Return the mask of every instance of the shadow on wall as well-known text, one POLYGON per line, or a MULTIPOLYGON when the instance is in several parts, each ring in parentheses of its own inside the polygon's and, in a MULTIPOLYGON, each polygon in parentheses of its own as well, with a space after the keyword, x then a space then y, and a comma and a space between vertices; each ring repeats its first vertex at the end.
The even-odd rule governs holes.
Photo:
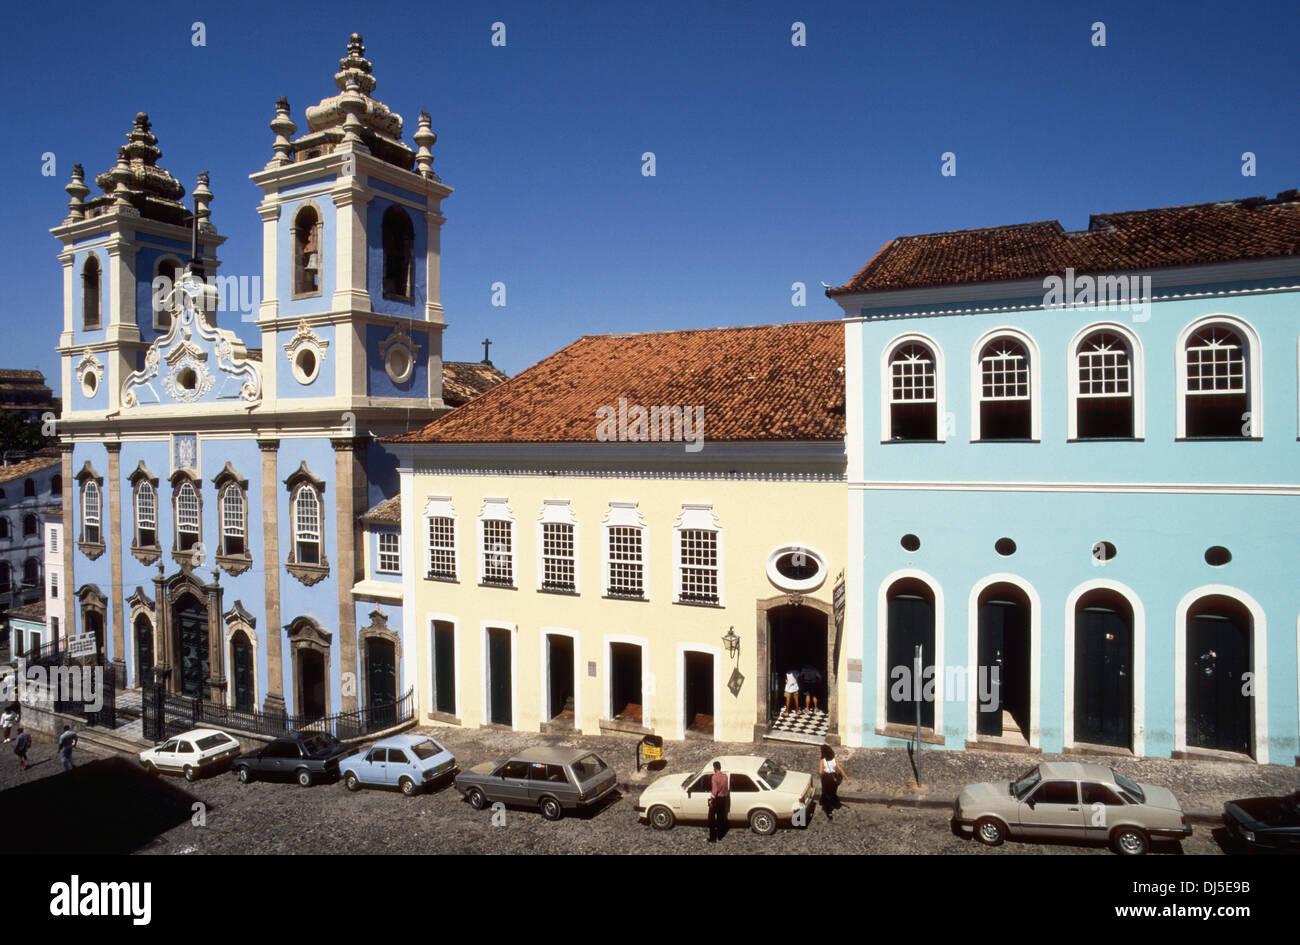
MULTIPOLYGON (((49 854, 130 854, 150 844, 158 835, 191 820, 195 799, 170 781, 148 775, 137 763, 120 757, 78 764, 69 774, 60 773, 4 791, 1 808, 9 812, 4 816, 6 848, 49 854)), ((37 770, 62 767, 56 755, 37 770)))

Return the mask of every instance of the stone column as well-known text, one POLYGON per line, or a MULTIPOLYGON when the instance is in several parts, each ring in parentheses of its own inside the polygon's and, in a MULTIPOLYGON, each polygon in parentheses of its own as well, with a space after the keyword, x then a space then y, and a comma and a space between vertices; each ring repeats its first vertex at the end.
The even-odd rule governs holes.
POLYGON ((372 310, 367 281, 367 249, 366 214, 370 196, 354 177, 342 177, 331 193, 336 210, 335 245, 335 289, 331 304, 338 311, 368 312, 372 310))
POLYGON ((263 525, 263 550, 265 577, 265 624, 267 663, 267 689, 262 710, 269 715, 283 715, 286 709, 283 694, 282 647, 282 628, 280 606, 280 588, 281 566, 278 538, 278 517, 276 513, 278 498, 278 439, 258 439, 262 459, 261 478, 261 497, 263 525))
POLYGON ((223 588, 219 584, 221 568, 213 568, 213 582, 207 586, 209 666, 207 684, 209 689, 208 700, 211 704, 223 706, 226 704, 226 681, 224 669, 225 636, 222 615, 223 588))
POLYGON ((120 492, 120 442, 110 442, 105 444, 108 456, 108 469, 103 493, 108 512, 108 528, 105 539, 110 555, 110 582, 109 603, 112 625, 112 666, 119 686, 124 686, 126 681, 124 613, 124 599, 122 581, 122 506, 120 492))
MULTIPOLYGON (((350 590, 358 579, 360 527, 356 519, 366 502, 367 483, 363 460, 367 437, 337 438, 331 441, 335 451, 336 523, 338 558, 336 571, 339 589, 340 681, 346 673, 356 674, 359 670, 357 630, 355 620, 355 604, 350 590)), ((346 712, 358 709, 357 686, 343 688, 340 711, 346 712)))
POLYGON ((168 691, 175 691, 175 686, 171 670, 174 659, 171 626, 171 608, 166 589, 165 568, 161 560, 157 567, 157 575, 153 578, 155 595, 154 648, 154 665, 156 681, 168 691))

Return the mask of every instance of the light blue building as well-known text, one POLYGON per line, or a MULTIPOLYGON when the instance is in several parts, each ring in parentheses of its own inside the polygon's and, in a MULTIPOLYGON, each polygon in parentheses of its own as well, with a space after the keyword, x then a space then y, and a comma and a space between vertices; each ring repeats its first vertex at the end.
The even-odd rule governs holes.
POLYGON ((849 651, 851 741, 866 746, 896 745, 915 731, 912 654, 924 651, 920 706, 924 742, 950 750, 980 745, 1023 751, 1103 750, 1153 756, 1217 755, 1290 765, 1297 755, 1300 615, 1300 194, 1293 190, 1276 197, 1094 216, 1086 232, 1065 232, 1056 221, 895 239, 831 297, 845 309, 849 481, 848 626, 864 628, 849 651))
POLYGON ((361 514, 397 491, 396 464, 373 440, 427 423, 442 410, 440 263, 441 201, 452 192, 434 173, 429 115, 421 114, 414 149, 402 142, 403 119, 371 96, 376 84, 359 35, 353 35, 335 78, 338 93, 307 109, 301 137, 284 98, 275 107, 273 156, 252 178, 262 190, 263 271, 217 275, 223 239, 209 221, 208 175, 200 174, 192 213, 181 201, 185 189, 157 163, 161 153, 147 115, 139 114, 114 167, 95 180, 104 193, 91 199, 80 165, 74 170, 68 217, 52 232, 61 241, 65 296, 61 337, 64 518, 65 625, 98 636, 99 649, 129 686, 156 669, 170 690, 236 708, 315 716, 391 704, 407 686, 400 635, 400 597, 388 591, 387 526, 361 523, 361 514))

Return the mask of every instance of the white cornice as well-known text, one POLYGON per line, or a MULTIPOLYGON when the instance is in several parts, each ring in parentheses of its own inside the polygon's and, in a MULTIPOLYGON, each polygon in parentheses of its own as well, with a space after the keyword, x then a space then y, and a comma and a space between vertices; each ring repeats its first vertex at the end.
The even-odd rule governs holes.
POLYGON ((848 482, 849 490, 916 492, 1044 492, 1113 494, 1118 493, 1235 495, 1300 495, 1300 484, 1161 483, 1008 482, 873 481, 848 482))
POLYGON ((739 463, 749 465, 779 465, 824 469, 842 475, 847 462, 843 440, 819 441, 711 441, 706 436, 699 452, 688 452, 682 442, 631 443, 611 442, 577 443, 416 443, 390 444, 391 448, 401 447, 403 455, 409 450, 417 465, 500 466, 524 469, 549 469, 555 466, 598 469, 637 468, 664 468, 690 471, 715 469, 739 463))

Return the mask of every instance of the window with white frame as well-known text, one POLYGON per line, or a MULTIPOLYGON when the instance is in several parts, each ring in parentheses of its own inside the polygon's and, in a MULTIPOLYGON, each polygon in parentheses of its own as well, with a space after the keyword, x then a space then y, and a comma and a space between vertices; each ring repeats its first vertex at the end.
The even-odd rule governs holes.
POLYGON ((506 498, 486 498, 479 519, 480 551, 480 584, 502 587, 515 587, 514 519, 506 503, 506 498))
POLYGON ((980 385, 980 440, 1012 440, 1032 438, 1032 395, 1030 358, 1025 346, 1015 338, 1008 336, 999 336, 985 344, 979 355, 980 385))
POLYGON ((1238 437, 1250 434, 1250 388, 1251 370, 1249 349, 1241 335, 1230 327, 1222 324, 1209 324, 1193 332, 1185 343, 1185 437, 1193 438, 1238 437))
POLYGON ((722 600, 721 575, 721 535, 711 504, 686 504, 676 528, 675 569, 677 601, 681 603, 704 604, 720 604, 722 600))
POLYGON ((133 506, 133 530, 132 553, 146 565, 155 561, 158 548, 157 527, 158 481, 141 462, 128 478, 132 486, 133 506))
POLYGON ((380 573, 397 574, 401 573, 400 552, 400 535, 393 532, 380 532, 377 536, 378 541, 377 554, 377 569, 380 573))
POLYGON ((87 479, 84 484, 82 496, 82 520, 83 524, 82 541, 88 544, 98 544, 101 540, 101 495, 98 483, 92 479, 87 479))
POLYGON ((221 497, 222 541, 222 553, 226 555, 242 555, 246 548, 246 503, 243 492, 238 485, 232 483, 224 487, 221 497))
POLYGON ((938 383, 935 354, 927 345, 919 342, 907 342, 897 346, 890 355, 889 369, 890 439, 895 441, 910 440, 938 440, 938 383))
POLYGON ((1134 436, 1134 378, 1133 359, 1129 343, 1118 332, 1103 330, 1088 334, 1080 343, 1076 351, 1077 382, 1075 407, 1076 417, 1076 435, 1078 439, 1127 438, 1134 436))
POLYGON ((200 526, 201 516, 198 492, 190 481, 182 481, 177 489, 175 498, 176 516, 176 551, 186 551, 194 548, 200 543, 200 526))
POLYGON ((576 552, 577 546, 577 523, 567 499, 545 499, 538 525, 539 581, 541 590, 576 593, 578 589, 576 552))
POLYGON ((59 594, 59 587, 58 572, 54 571, 49 571, 49 596, 52 598, 58 598, 59 594))
POLYGON ((428 496, 425 509, 426 533, 428 538, 426 577, 433 580, 457 581, 456 526, 456 514, 450 496, 444 495, 428 496))
POLYGON ((330 574, 330 563, 327 557, 324 531, 327 524, 324 501, 326 482, 315 475, 304 460, 284 481, 288 493, 291 536, 285 570, 303 585, 310 587, 323 580, 330 574))
POLYGON ((294 537, 297 562, 301 564, 319 564, 321 560, 321 504, 319 495, 311 485, 305 484, 298 488, 294 496, 294 537))
POLYGON ((612 501, 604 523, 604 592, 607 597, 642 600, 646 598, 645 554, 646 550, 646 528, 637 510, 637 502, 612 501))
POLYGON ((49 552, 52 554, 59 554, 59 533, 57 528, 51 528, 49 531, 49 552))

